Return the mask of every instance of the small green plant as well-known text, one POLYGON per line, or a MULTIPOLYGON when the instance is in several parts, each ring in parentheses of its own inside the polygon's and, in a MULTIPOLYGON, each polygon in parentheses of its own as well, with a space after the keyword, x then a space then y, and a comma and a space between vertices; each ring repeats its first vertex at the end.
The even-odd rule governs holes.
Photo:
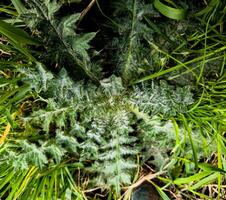
MULTIPOLYGON (((151 90, 144 91, 144 88, 137 88, 127 92, 122 85, 121 79, 114 76, 110 79, 101 81, 101 86, 98 87, 90 83, 87 88, 83 82, 74 83, 63 70, 59 76, 55 77, 38 65, 36 72, 29 69, 21 70, 21 74, 26 74, 24 81, 29 83, 34 90, 37 104, 33 104, 31 112, 28 116, 21 116, 24 127, 24 132, 21 137, 16 139, 13 146, 7 146, 8 154, 4 151, 2 155, 18 170, 26 169, 31 165, 37 166, 41 169, 51 163, 58 164, 68 158, 82 162, 85 166, 89 164, 88 170, 91 177, 96 173, 96 178, 91 182, 102 187, 115 190, 117 198, 119 197, 121 185, 127 185, 131 183, 131 178, 137 167, 136 155, 142 150, 141 159, 143 163, 148 158, 150 151, 147 144, 152 143, 151 149, 156 150, 160 145, 164 146, 164 141, 167 139, 174 141, 173 126, 168 123, 161 122, 155 115, 159 113, 167 115, 174 115, 192 103, 192 98, 191 93, 182 91, 177 91, 178 98, 186 99, 183 106, 178 107, 174 107, 174 102, 176 99, 170 101, 167 107, 171 107, 174 112, 170 113, 161 106, 175 90, 165 83, 161 86, 166 90, 158 94, 159 88, 154 82, 151 90), (162 99, 158 106, 161 110, 156 110, 151 107, 157 103, 155 98, 162 99), (171 128, 169 133, 166 127, 171 128), (142 94, 141 98, 138 94, 142 94)), ((161 156, 167 156, 164 148, 162 148, 161 156)))
POLYGON ((74 78, 79 78, 88 76, 91 79, 97 81, 94 74, 92 74, 90 67, 90 59, 88 53, 90 46, 88 43, 94 38, 96 33, 77 34, 75 30, 76 30, 76 23, 80 19, 80 14, 76 13, 68 16, 60 17, 57 16, 57 13, 61 7, 61 4, 55 1, 45 0, 46 1, 40 0, 41 1, 33 0, 27 2, 29 8, 27 12, 23 13, 22 17, 25 22, 32 30, 36 30, 45 50, 45 55, 40 57, 46 64, 51 65, 60 68, 64 67, 70 71, 70 73, 73 73, 74 78))

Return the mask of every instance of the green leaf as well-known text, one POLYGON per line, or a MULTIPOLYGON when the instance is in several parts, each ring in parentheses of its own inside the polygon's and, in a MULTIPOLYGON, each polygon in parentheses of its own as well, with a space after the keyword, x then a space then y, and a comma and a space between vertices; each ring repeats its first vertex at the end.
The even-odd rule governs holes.
POLYGON ((12 41, 11 43, 15 48, 16 49, 19 51, 32 61, 36 61, 36 60, 29 52, 29 51, 20 44, 12 41))
POLYGON ((113 41, 110 44, 112 51, 112 63, 117 69, 125 83, 129 83, 140 74, 150 70, 152 68, 146 69, 147 63, 159 62, 158 61, 154 61, 152 53, 150 53, 150 48, 146 47, 145 42, 146 38, 150 38, 154 29, 148 27, 143 19, 148 15, 152 13, 152 9, 149 9, 149 6, 153 6, 151 4, 145 5, 144 1, 132 0, 127 0, 123 1, 119 0, 115 0, 113 6, 114 4, 115 11, 112 17, 115 17, 114 21, 110 19, 112 23, 112 32, 117 31, 118 37, 113 37, 113 41))
POLYGON ((190 64, 195 63, 204 59, 204 57, 207 61, 207 58, 219 53, 223 51, 225 51, 226 47, 226 46, 223 46, 213 51, 209 51, 211 52, 207 54, 199 57, 196 57, 193 59, 183 63, 180 63, 176 65, 173 67, 163 70, 160 71, 149 75, 137 80, 132 83, 134 84, 139 83, 145 81, 159 77, 171 72, 178 70, 186 66, 186 65, 188 66, 190 64))
POLYGON ((0 7, 0 12, 2 12, 15 16, 17 16, 17 12, 15 12, 15 11, 8 8, 0 7))
POLYGON ((162 14, 167 17, 173 19, 179 20, 187 18, 186 17, 187 13, 185 9, 177 8, 173 8, 166 5, 162 3, 158 0, 155 0, 154 3, 155 8, 162 14))
POLYGON ((59 68, 65 67, 72 75, 76 79, 80 80, 86 77, 92 79, 94 82, 99 83, 99 81, 93 73, 90 68, 92 64, 90 62, 88 49, 90 47, 88 43, 94 37, 95 33, 89 33, 82 35, 76 33, 76 22, 78 21, 80 14, 73 14, 66 17, 62 17, 56 16, 57 12, 62 5, 58 1, 54 0, 50 1, 51 0, 31 0, 27 2, 27 3, 30 8, 24 17, 25 22, 34 30, 38 30, 40 37, 45 44, 46 54, 47 56, 44 58, 54 65, 58 64, 59 68))
POLYGON ((22 0, 11 0, 11 1, 18 13, 19 14, 23 14, 28 10, 26 8, 21 1, 22 0))
POLYGON ((200 163, 199 162, 198 167, 207 172, 215 172, 226 173, 226 171, 222 169, 219 168, 207 163, 200 163))
POLYGON ((196 181, 200 180, 205 177, 211 174, 211 172, 200 172, 198 173, 193 175, 185 178, 178 178, 173 181, 174 184, 179 185, 186 184, 196 181))
POLYGON ((207 7, 200 11, 195 14, 195 16, 201 16, 207 14, 212 11, 215 7, 216 5, 220 3, 220 0, 212 0, 209 2, 208 3, 207 7))
POLYGON ((156 189, 163 200, 170 200, 170 199, 166 193, 164 192, 162 188, 157 185, 153 182, 149 180, 150 184, 151 182, 152 184, 156 189))
POLYGON ((48 14, 48 19, 50 19, 54 18, 55 13, 60 9, 61 5, 59 3, 58 4, 56 0, 44 0, 44 3, 48 11, 47 16, 48 14))
POLYGON ((88 43, 95 37, 96 33, 94 33, 90 32, 92 33, 88 33, 81 36, 77 37, 78 38, 74 40, 72 46, 73 50, 81 56, 82 56, 87 60, 89 60, 89 56, 87 52, 87 51, 90 47, 90 45, 88 43))
POLYGON ((14 43, 34 45, 38 45, 39 43, 28 35, 26 32, 5 22, 1 20, 0 21, 0 33, 8 38, 14 42, 14 43))
POLYGON ((54 144, 50 144, 52 145, 47 145, 49 146, 44 147, 45 152, 47 152, 54 158, 52 159, 56 159, 55 160, 58 165, 60 163, 65 152, 64 149, 63 149, 59 147, 54 144))
POLYGON ((72 36, 76 35, 74 30, 75 24, 79 19, 80 18, 80 14, 78 13, 76 13, 74 14, 63 18, 61 23, 59 25, 59 29, 63 29, 58 31, 62 31, 62 35, 65 36, 63 37, 71 35, 72 36))
POLYGON ((17 92, 13 98, 8 101, 6 105, 14 104, 18 104, 16 103, 20 102, 25 98, 26 98, 27 93, 31 90, 31 89, 30 85, 26 85, 26 84, 22 86, 17 89, 18 92, 17 92))
POLYGON ((185 116, 183 115, 181 115, 183 123, 184 128, 187 132, 190 142, 193 154, 193 156, 196 168, 198 167, 198 158, 197 151, 197 147, 195 146, 194 139, 192 136, 192 133, 191 126, 188 122, 185 116))
POLYGON ((219 173, 215 173, 213 174, 212 174, 208 176, 207 177, 202 179, 198 182, 189 188, 192 190, 195 190, 199 188, 207 185, 208 184, 217 180, 219 173))

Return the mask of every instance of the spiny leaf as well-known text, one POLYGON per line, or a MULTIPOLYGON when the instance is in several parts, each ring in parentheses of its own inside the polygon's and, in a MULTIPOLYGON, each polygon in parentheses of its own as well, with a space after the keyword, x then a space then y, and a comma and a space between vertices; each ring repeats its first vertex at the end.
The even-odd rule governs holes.
POLYGON ((74 14, 64 17, 58 19, 56 16, 56 12, 60 9, 61 5, 59 2, 50 0, 33 0, 26 2, 30 7, 27 13, 20 17, 29 25, 32 30, 38 30, 44 46, 47 52, 45 56, 45 63, 47 59, 52 65, 56 65, 61 68, 65 67, 71 73, 73 73, 74 77, 78 79, 85 78, 89 78, 94 81, 98 83, 98 81, 94 74, 91 71, 90 67, 91 65, 88 51, 90 47, 89 43, 94 37, 96 33, 89 33, 81 35, 76 33, 76 23, 80 15, 79 13, 74 14))
POLYGON ((89 56, 87 52, 87 51, 90 47, 90 45, 88 44, 96 35, 96 33, 89 33, 82 35, 78 36, 76 40, 72 41, 72 47, 74 51, 74 52, 79 53, 77 54, 84 57, 84 59, 89 60, 89 56))

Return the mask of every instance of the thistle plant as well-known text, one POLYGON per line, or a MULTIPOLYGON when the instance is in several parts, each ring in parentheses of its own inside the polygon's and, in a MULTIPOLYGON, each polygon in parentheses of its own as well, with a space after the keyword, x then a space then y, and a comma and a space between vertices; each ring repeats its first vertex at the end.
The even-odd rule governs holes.
POLYGON ((101 9, 102 2, 95 1, 96 5, 92 9, 99 9, 104 16, 101 20, 107 20, 100 26, 101 30, 92 31, 81 28, 90 14, 81 17, 80 8, 86 5, 86 1, 33 0, 29 1, 12 0, 15 9, 10 6, 1 6, 0 10, 5 12, 4 17, 13 14, 17 18, 0 20, 0 32, 3 37, 0 43, 3 54, 0 61, 0 144, 0 198, 9 200, 20 199, 82 199, 97 199, 97 193, 107 193, 109 199, 130 199, 128 193, 144 181, 137 176, 143 176, 141 168, 146 166, 165 174, 155 177, 165 186, 161 187, 152 180, 148 180, 164 199, 168 199, 165 189, 173 189, 181 198, 196 199, 200 197, 208 199, 207 195, 200 193, 202 187, 210 182, 218 182, 218 198, 223 198, 221 184, 225 181, 221 173, 225 173, 225 111, 225 38, 223 26, 225 6, 218 0, 205 1, 209 6, 197 13, 202 6, 202 1, 196 7, 193 1, 186 1, 175 4, 171 1, 165 3, 155 0, 148 2, 144 0, 114 0, 106 3, 110 10, 107 17, 101 9), (163 7, 183 7, 183 16, 175 18, 175 12, 165 13, 163 7), (104 47, 97 53, 95 46, 99 40, 104 47), (63 13, 64 9, 72 11, 68 15, 63 13), (31 36, 24 32, 23 27, 31 36), (110 63, 111 69, 106 69, 110 63), (188 16, 184 13, 187 8, 188 16))

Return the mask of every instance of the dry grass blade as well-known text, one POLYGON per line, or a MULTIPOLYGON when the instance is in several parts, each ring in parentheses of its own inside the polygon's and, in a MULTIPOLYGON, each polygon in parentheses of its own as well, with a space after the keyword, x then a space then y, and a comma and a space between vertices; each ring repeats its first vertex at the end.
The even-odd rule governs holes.
POLYGON ((10 123, 8 123, 3 133, 0 138, 0 145, 3 144, 6 139, 6 138, 10 131, 11 126, 10 123))
POLYGON ((80 17, 78 23, 78 27, 79 25, 85 16, 90 10, 94 5, 96 2, 96 0, 92 0, 86 8, 81 12, 80 17))
POLYGON ((153 174, 151 171, 149 174, 148 174, 142 177, 136 182, 130 186, 129 187, 125 187, 125 189, 133 189, 139 186, 146 181, 151 180, 157 177, 158 176, 163 174, 167 172, 165 171, 160 171, 158 172, 153 174))

